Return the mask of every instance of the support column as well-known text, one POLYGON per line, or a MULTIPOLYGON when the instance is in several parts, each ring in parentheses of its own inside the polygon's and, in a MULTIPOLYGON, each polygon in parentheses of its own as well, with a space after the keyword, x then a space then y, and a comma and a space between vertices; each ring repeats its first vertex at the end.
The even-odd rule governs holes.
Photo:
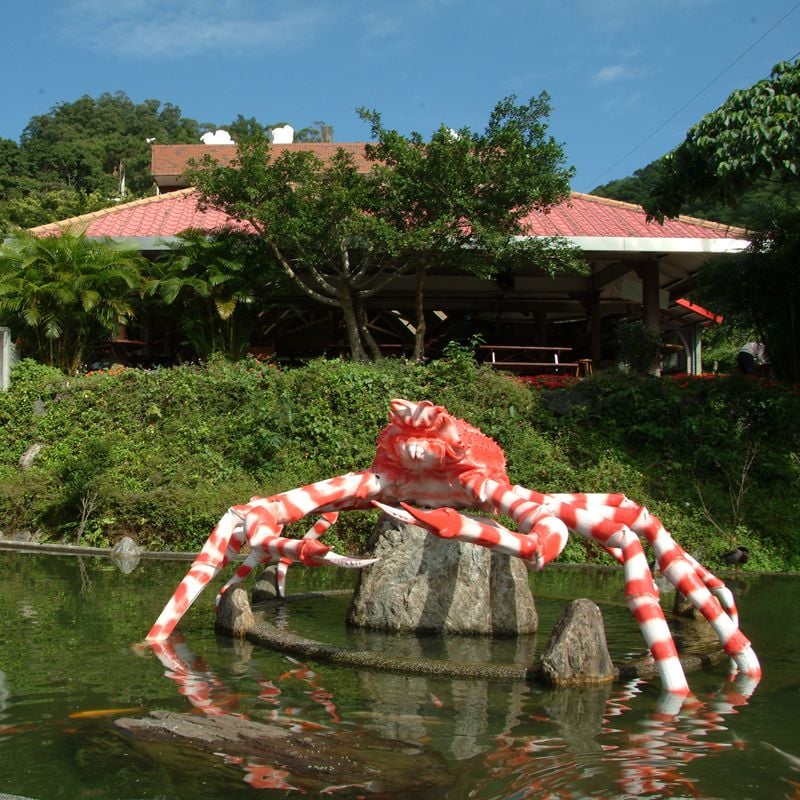
POLYGON ((583 304, 586 312, 589 328, 589 355, 595 365, 599 365, 602 358, 602 317, 599 300, 600 296, 599 292, 586 294, 583 300, 583 304))
POLYGON ((656 331, 660 331, 659 294, 659 266, 657 261, 653 259, 640 263, 635 269, 642 282, 643 321, 647 326, 656 331))
POLYGON ((7 327, 0 327, 0 391, 7 391, 10 385, 10 371, 17 359, 16 347, 11 338, 11 330, 7 327))
POLYGON ((534 313, 534 319, 536 342, 537 345, 543 346, 547 344, 547 312, 543 310, 536 310, 534 313))

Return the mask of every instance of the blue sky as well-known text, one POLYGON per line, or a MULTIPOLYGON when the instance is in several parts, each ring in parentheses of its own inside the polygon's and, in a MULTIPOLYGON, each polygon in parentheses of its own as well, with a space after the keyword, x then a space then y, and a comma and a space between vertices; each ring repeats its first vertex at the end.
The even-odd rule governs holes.
POLYGON ((567 163, 577 168, 572 188, 581 191, 632 173, 680 143, 689 127, 720 104, 735 88, 746 88, 767 75, 774 64, 800 52, 800 1, 796 0, 430 0, 295 0, 291 3, 262 0, 26 0, 3 14, 4 75, 0 84, 0 137, 18 140, 30 117, 82 96, 123 90, 135 103, 152 98, 179 106, 184 116, 222 126, 241 114, 266 124, 284 119, 299 128, 321 119, 333 126, 335 141, 362 141, 369 132, 353 111, 361 105, 381 111, 385 126, 428 136, 439 124, 483 130, 494 103, 511 93, 524 100, 545 91, 552 97, 549 131, 564 147, 567 163))

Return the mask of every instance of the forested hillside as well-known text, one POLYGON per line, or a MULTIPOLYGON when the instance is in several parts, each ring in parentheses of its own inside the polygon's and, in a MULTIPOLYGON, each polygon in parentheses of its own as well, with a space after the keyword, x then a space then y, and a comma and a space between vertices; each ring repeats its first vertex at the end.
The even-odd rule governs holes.
MULTIPOLYGON (((150 173, 150 143, 197 143, 204 132, 225 128, 237 142, 283 122, 263 123, 240 115, 233 121, 207 122, 184 117, 179 106, 152 98, 136 104, 123 91, 93 97, 86 95, 72 102, 61 102, 46 112, 31 119, 18 140, 0 139, 0 232, 13 226, 30 227, 96 210, 119 202, 153 194, 154 186, 150 173)), ((321 121, 297 131, 298 141, 313 141, 319 138, 321 121)))
MULTIPOLYGON (((790 204, 800 205, 800 189, 795 185, 788 185, 784 182, 762 179, 751 189, 744 191, 735 203, 726 203, 705 199, 692 201, 686 204, 683 214, 745 228, 755 227, 758 217, 758 209, 779 199, 790 204)), ((590 193, 643 206, 652 195, 654 188, 662 175, 664 159, 661 158, 636 171, 630 176, 612 181, 594 188, 590 193)))

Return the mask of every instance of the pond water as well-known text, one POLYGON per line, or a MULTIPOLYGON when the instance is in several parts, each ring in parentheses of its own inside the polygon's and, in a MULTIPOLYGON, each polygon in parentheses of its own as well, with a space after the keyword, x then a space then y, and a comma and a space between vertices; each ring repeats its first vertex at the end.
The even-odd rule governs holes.
MULTIPOLYGON (((506 800, 526 798, 800 798, 800 577, 741 575, 728 581, 736 596, 743 627, 761 658, 765 676, 749 697, 750 687, 727 681, 725 665, 689 675, 695 701, 675 709, 662 694, 657 680, 636 680, 601 688, 551 691, 533 685, 399 675, 298 661, 279 653, 213 635, 213 591, 206 592, 189 612, 160 660, 151 649, 137 647, 188 565, 180 562, 143 562, 131 574, 123 574, 110 560, 0 552, 0 794, 30 798, 189 799, 321 796, 506 800), (404 768, 385 786, 376 781, 354 786, 310 780, 262 757, 142 741, 116 724, 120 718, 140 718, 155 710, 191 713, 196 720, 231 715, 279 727, 288 738, 310 734, 308 760, 324 759, 328 744, 348 753, 348 759, 372 758, 374 748, 384 748, 404 768)), ((329 642, 434 657, 510 661, 529 658, 545 644, 553 622, 569 598, 592 597, 602 606, 613 658, 641 655, 644 645, 622 602, 621 573, 551 568, 531 578, 542 622, 540 633, 523 641, 445 640, 435 637, 386 637, 348 632, 343 624, 347 596, 337 594, 285 607, 273 621, 293 631, 329 642)), ((289 591, 346 589, 352 576, 343 571, 293 569, 289 591)))

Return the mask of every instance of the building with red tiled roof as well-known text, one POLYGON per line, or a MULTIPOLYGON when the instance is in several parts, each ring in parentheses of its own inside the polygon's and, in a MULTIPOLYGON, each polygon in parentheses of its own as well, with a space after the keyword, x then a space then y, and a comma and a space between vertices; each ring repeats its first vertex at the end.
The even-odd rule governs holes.
MULTIPOLYGON (((454 272, 431 273, 426 283, 426 304, 431 309, 433 336, 457 338, 478 329, 489 343, 570 343, 576 356, 606 361, 609 323, 619 318, 643 317, 651 327, 661 328, 679 355, 680 369, 700 371, 699 328, 717 317, 685 299, 693 274, 709 256, 741 251, 748 244, 743 230, 686 216, 660 223, 649 221, 640 206, 575 192, 566 201, 545 212, 532 212, 526 220, 527 236, 562 237, 581 248, 587 263, 587 274, 552 277, 534 265, 491 281, 454 272)), ((67 228, 84 231, 88 236, 135 240, 144 253, 155 254, 169 247, 179 233, 191 228, 213 231, 226 226, 248 231, 249 225, 232 220, 223 211, 199 208, 197 192, 180 184, 188 161, 210 153, 222 164, 229 164, 236 154, 236 145, 153 145, 152 168, 157 185, 166 193, 32 229, 36 234, 53 235, 67 228)), ((382 319, 380 327, 399 343, 413 336, 414 278, 399 278, 372 300, 369 311, 382 319)), ((307 150, 326 160, 341 146, 351 153, 363 170, 369 168, 361 144, 312 144, 272 145, 273 153, 289 148, 307 150)), ((305 311, 310 327, 324 332, 321 339, 331 338, 332 322, 319 323, 314 314, 331 314, 304 297, 274 298, 305 311)), ((280 340, 279 324, 274 330, 276 342, 280 340)), ((287 345, 297 344, 297 335, 287 345)))
MULTIPOLYGON (((238 147, 234 144, 209 145, 205 144, 187 144, 169 145, 151 144, 151 172, 160 192, 173 191, 187 185, 182 176, 192 162, 199 162, 207 155, 214 159, 221 166, 229 166, 236 156, 238 147)), ((370 164, 365 155, 364 143, 332 143, 326 142, 304 143, 299 142, 288 144, 270 144, 270 151, 273 157, 279 157, 284 151, 311 152, 326 163, 341 149, 352 156, 359 171, 368 171, 370 164)))

